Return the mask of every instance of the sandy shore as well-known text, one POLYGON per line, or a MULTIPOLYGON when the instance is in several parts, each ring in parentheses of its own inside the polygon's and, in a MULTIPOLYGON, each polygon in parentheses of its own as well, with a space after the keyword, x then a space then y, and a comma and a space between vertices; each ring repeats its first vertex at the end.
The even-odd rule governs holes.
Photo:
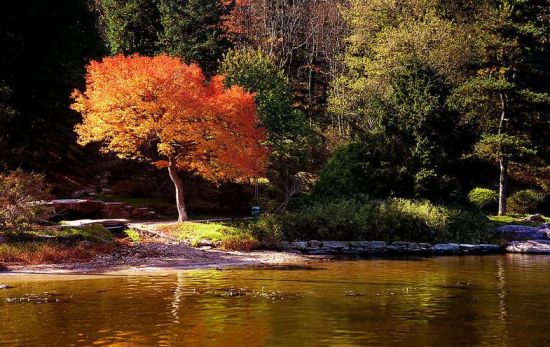
POLYGON ((3 274, 56 273, 90 274, 95 273, 138 273, 165 270, 204 268, 212 267, 217 268, 252 265, 269 265, 301 263, 319 259, 319 258, 292 253, 273 251, 260 251, 244 252, 194 248, 183 244, 148 243, 144 243, 131 247, 124 248, 114 254, 102 255, 85 262, 54 264, 31 265, 5 264, 9 270, 3 274))

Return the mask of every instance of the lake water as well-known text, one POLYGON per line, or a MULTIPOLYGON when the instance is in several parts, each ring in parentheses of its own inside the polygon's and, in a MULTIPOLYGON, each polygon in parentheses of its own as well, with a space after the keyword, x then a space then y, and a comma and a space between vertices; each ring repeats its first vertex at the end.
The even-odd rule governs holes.
POLYGON ((550 339, 550 256, 501 255, 428 258, 412 260, 398 259, 318 262, 302 267, 215 269, 190 270, 142 275, 103 275, 94 277, 71 275, 0 275, 0 281, 15 288, 0 290, 0 344, 12 346, 42 345, 49 346, 93 345, 139 346, 143 345, 222 346, 279 346, 428 345, 549 346, 550 339))

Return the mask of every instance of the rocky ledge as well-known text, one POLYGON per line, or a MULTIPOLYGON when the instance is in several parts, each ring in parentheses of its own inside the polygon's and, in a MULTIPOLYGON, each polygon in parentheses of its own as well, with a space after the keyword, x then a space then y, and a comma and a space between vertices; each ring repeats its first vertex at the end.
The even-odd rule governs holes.
POLYGON ((314 255, 380 255, 385 254, 390 255, 394 254, 401 255, 437 255, 460 254, 476 254, 499 253, 504 252, 504 247, 496 244, 458 244, 454 243, 436 244, 396 241, 392 243, 387 243, 383 241, 351 241, 347 242, 335 241, 325 241, 309 240, 311 241, 283 242, 282 248, 287 251, 299 252, 303 254, 314 255))
POLYGON ((502 240, 505 245, 506 252, 517 253, 550 254, 550 223, 543 223, 538 226, 508 225, 500 227, 495 229, 496 237, 502 240))

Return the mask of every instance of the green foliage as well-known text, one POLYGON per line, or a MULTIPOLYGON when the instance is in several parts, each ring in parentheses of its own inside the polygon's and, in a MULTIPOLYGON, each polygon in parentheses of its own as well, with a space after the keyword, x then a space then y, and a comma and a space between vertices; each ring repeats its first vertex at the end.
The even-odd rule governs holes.
POLYGON ((139 232, 134 229, 126 229, 124 232, 133 242, 138 243, 141 241, 141 237, 139 233, 139 232))
POLYGON ((268 249, 276 249, 280 247, 280 244, 284 239, 277 216, 273 215, 263 215, 260 219, 253 222, 246 226, 246 227, 255 238, 259 241, 261 246, 268 249))
POLYGON ((197 62, 207 73, 214 73, 223 54, 230 46, 229 42, 223 35, 221 19, 231 11, 232 5, 224 5, 224 2, 217 0, 188 0, 184 1, 172 0, 158 0, 158 9, 160 14, 162 30, 159 34, 159 49, 164 52, 181 57, 187 62, 197 62))
POLYGON ((43 175, 32 173, 28 173, 19 169, 6 174, 0 174, 0 228, 20 229, 38 220, 47 218, 53 213, 52 209, 43 202, 49 199, 50 186, 47 184, 43 175))
POLYGON ((532 144, 527 139, 506 134, 500 134, 496 135, 483 135, 478 143, 475 145, 474 154, 479 157, 495 162, 501 159, 513 162, 520 162, 525 160, 530 157, 534 156, 537 152, 532 148, 532 144))
POLYGON ((350 143, 336 150, 331 156, 320 172, 318 181, 314 187, 313 194, 314 198, 325 199, 339 197, 352 197, 366 195, 376 198, 383 198, 399 194, 404 195, 411 195, 412 180, 407 174, 394 164, 399 159, 390 157, 391 153, 385 150, 385 144, 371 135, 367 141, 350 143))
MULTIPOLYGON (((526 214, 516 214, 508 215, 503 215, 499 216, 497 215, 493 215, 488 217, 491 223, 496 227, 513 224, 514 225, 538 226, 542 223, 537 221, 533 222, 527 222, 523 220, 530 215, 526 214)), ((547 224, 550 222, 550 217, 541 216, 547 224)))
POLYGON ((99 224, 90 225, 79 227, 64 227, 52 234, 52 236, 68 236, 76 239, 89 241, 95 243, 113 243, 115 240, 111 232, 103 226, 99 224))
POLYGON ((507 200, 507 207, 510 212, 519 214, 532 213, 538 212, 541 206, 544 202, 544 196, 541 192, 529 189, 518 191, 511 195, 507 200))
POLYGON ((100 4, 101 22, 105 39, 112 54, 121 53, 127 54, 138 53, 146 55, 153 55, 161 52, 181 57, 188 63, 194 62, 199 64, 209 74, 214 73, 223 54, 229 47, 229 41, 223 36, 222 25, 222 18, 229 13, 232 5, 224 5, 220 0, 188 0, 184 1, 174 0, 102 0, 100 4))
POLYGON ((256 94, 255 99, 259 118, 267 130, 268 141, 271 151, 269 179, 283 196, 286 206, 290 197, 295 193, 295 187, 300 185, 296 174, 307 167, 311 157, 313 133, 303 112, 292 107, 291 93, 289 82, 282 69, 278 68, 271 58, 259 50, 249 49, 231 50, 225 55, 220 67, 220 73, 226 75, 226 84, 231 85, 239 85, 256 94))
POLYGON ((498 203, 498 193, 490 189, 484 188, 479 188, 479 187, 471 190, 468 195, 468 199, 470 203, 477 207, 480 211, 492 212, 496 211, 498 203))
POLYGON ((128 54, 138 53, 152 55, 157 51, 158 33, 160 29, 160 14, 154 0, 102 0, 100 3, 101 9, 104 35, 111 54, 115 54, 119 53, 128 54))
POLYGON ((299 211, 286 213, 276 217, 276 223, 272 221, 264 225, 268 229, 264 233, 281 231, 285 238, 289 240, 306 240, 310 239, 327 240, 382 240, 390 242, 395 240, 425 242, 483 242, 489 238, 487 231, 487 219, 480 214, 436 205, 426 201, 417 201, 402 199, 390 199, 382 201, 370 201, 362 202, 355 200, 339 200, 327 202, 319 202, 306 207, 299 211))
MULTIPOLYGON (((354 181, 365 182, 359 192, 377 197, 385 197, 392 196, 426 198, 435 201, 457 202, 461 200, 461 187, 455 173, 462 162, 458 159, 467 149, 469 144, 467 136, 463 137, 463 130, 457 113, 449 109, 446 102, 450 87, 443 77, 434 69, 415 59, 400 63, 402 67, 394 73, 386 75, 384 81, 388 89, 382 91, 376 86, 366 84, 356 95, 364 107, 355 108, 355 112, 360 111, 356 118, 350 119, 356 131, 357 142, 363 143, 361 151, 356 144, 349 147, 358 155, 352 155, 346 162, 344 152, 340 151, 335 154, 335 160, 329 162, 321 174, 321 186, 328 173, 333 172, 337 181, 354 181), (337 166, 343 168, 342 173, 335 170, 337 166), (360 176, 352 179, 348 176, 360 174, 360 176), (342 174, 341 178, 335 176, 342 174)), ((350 185, 348 190, 354 189, 350 185)))
POLYGON ((273 156, 283 159, 289 159, 294 153, 304 155, 307 148, 303 147, 310 133, 310 129, 304 114, 292 107, 289 81, 285 76, 283 70, 277 67, 272 59, 258 50, 248 49, 232 50, 225 55, 220 67, 220 73, 225 74, 227 85, 239 85, 256 94, 255 99, 259 118, 268 131, 269 142, 273 147, 273 156))
POLYGON ((218 223, 206 223, 185 222, 172 225, 166 225, 159 227, 162 231, 173 235, 180 240, 189 240, 194 247, 202 240, 209 240, 215 243, 220 243, 225 249, 246 250, 250 250, 258 246, 258 242, 250 232, 246 228, 230 226, 218 223))

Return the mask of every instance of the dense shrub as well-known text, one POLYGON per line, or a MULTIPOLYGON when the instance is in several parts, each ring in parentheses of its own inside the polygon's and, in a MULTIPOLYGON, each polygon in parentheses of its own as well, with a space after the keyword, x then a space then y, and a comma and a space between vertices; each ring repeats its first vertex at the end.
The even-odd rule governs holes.
POLYGON ((360 195, 368 195, 374 198, 384 198, 394 195, 412 195, 413 180, 404 172, 400 171, 394 163, 396 158, 390 158, 390 154, 386 153, 384 146, 380 144, 380 139, 371 138, 370 141, 350 143, 336 150, 322 169, 319 176, 319 180, 313 190, 314 195, 322 199, 331 198, 356 197, 360 195))
POLYGON ((432 204, 426 201, 416 201, 401 199, 391 199, 377 202, 370 201, 362 202, 354 200, 341 200, 314 204, 300 211, 288 213, 273 218, 277 222, 271 221, 264 223, 264 233, 281 233, 286 240, 305 240, 309 239, 330 240, 383 240, 389 242, 398 240, 424 242, 482 242, 487 240, 487 219, 479 213, 465 211, 432 204))
POLYGON ((518 191, 510 196, 507 200, 507 204, 508 212, 520 214, 533 213, 537 212, 544 202, 544 195, 540 192, 533 190, 527 189, 529 190, 522 190, 518 191))
POLYGON ((6 174, 0 174, 0 227, 14 229, 19 229, 26 226, 30 223, 46 218, 52 213, 52 208, 40 202, 50 198, 50 188, 43 175, 25 172, 19 169, 6 174))
POLYGON ((498 206, 498 193, 490 189, 484 188, 478 188, 473 189, 469 192, 468 197, 469 202, 478 208, 479 210, 487 212, 495 212, 498 206))

